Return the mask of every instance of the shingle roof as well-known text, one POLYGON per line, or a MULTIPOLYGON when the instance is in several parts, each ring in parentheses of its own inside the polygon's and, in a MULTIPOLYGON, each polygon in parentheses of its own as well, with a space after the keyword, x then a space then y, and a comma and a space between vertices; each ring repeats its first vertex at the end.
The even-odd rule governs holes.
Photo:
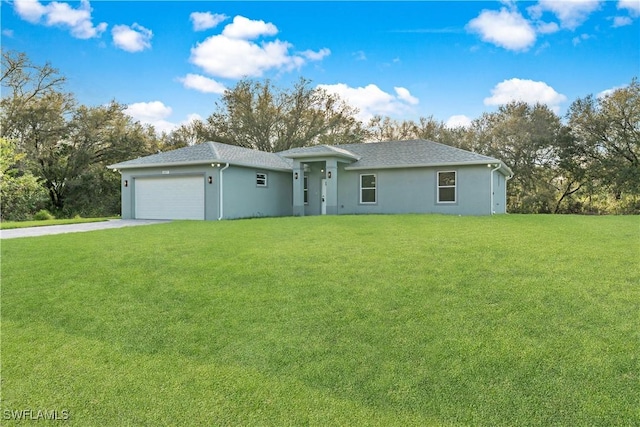
POLYGON ((282 157, 275 153, 270 153, 252 149, 214 142, 209 142, 216 148, 220 161, 227 162, 236 165, 263 167, 261 168, 280 170, 292 170, 292 161, 282 157))
POLYGON ((208 142, 139 158, 108 166, 112 169, 124 169, 145 167, 215 163, 229 163, 235 165, 254 167, 276 170, 291 170, 292 161, 275 154, 252 149, 215 142, 208 142))
POLYGON ((347 166, 346 169, 371 169, 449 165, 495 163, 503 163, 497 159, 432 141, 422 140, 410 140, 406 141, 390 141, 374 143, 367 143, 340 145, 338 147, 349 151, 358 156, 359 160, 347 166))
POLYGON ((353 161, 345 168, 349 170, 437 166, 475 164, 500 164, 502 173, 511 174, 511 170, 498 159, 427 140, 410 140, 406 141, 391 141, 372 143, 347 144, 335 146, 323 145, 295 148, 278 153, 270 153, 252 149, 215 142, 208 142, 131 160, 108 166, 112 169, 126 169, 133 168, 215 163, 223 163, 274 170, 292 170, 293 158, 340 157, 353 161))
POLYGON ((343 157, 348 159, 357 160, 358 156, 351 152, 337 146, 323 145, 319 145, 315 146, 293 148, 276 154, 288 158, 334 156, 343 157))

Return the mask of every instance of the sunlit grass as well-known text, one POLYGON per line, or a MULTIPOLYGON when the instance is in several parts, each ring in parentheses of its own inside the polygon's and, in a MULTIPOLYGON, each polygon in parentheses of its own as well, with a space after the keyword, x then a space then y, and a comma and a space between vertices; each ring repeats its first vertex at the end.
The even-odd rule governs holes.
POLYGON ((0 221, 0 229, 12 229, 34 227, 39 227, 57 225, 61 225, 85 223, 106 221, 114 218, 71 218, 67 219, 38 220, 24 221, 0 221))
POLYGON ((640 223, 637 217, 505 216, 482 218, 412 215, 404 216, 351 216, 175 223, 74 234, 2 241, 2 409, 67 410, 76 425, 515 425, 632 425, 640 423, 638 361, 640 293, 640 223))

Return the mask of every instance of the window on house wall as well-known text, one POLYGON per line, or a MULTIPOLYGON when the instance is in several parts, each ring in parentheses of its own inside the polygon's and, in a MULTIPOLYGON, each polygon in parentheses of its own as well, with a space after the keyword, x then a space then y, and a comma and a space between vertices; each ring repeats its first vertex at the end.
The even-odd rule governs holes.
POLYGON ((308 176, 304 174, 303 183, 304 197, 303 195, 304 204, 308 204, 308 176))
POLYGON ((439 171, 437 174, 437 203, 456 203, 456 189, 457 175, 455 171, 439 171))
POLYGON ((256 173, 256 185, 259 187, 266 187, 267 185, 267 174, 265 173, 256 173))
POLYGON ((360 204, 372 204, 376 203, 377 199, 376 176, 375 174, 361 174, 360 177, 360 204))

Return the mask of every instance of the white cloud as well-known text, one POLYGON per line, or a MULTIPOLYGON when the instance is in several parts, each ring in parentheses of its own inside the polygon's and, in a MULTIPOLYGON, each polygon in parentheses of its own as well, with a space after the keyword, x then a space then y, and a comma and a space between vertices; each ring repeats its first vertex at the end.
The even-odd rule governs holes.
POLYGON ((39 23, 40 19, 47 13, 47 8, 38 1, 36 0, 14 0, 14 9, 16 12, 22 19, 35 24, 39 23))
POLYGON ((131 27, 124 25, 117 25, 112 28, 113 43, 119 48, 129 52, 138 52, 151 47, 151 43, 150 42, 153 35, 152 31, 136 23, 134 23, 131 27))
POLYGON ((295 57, 290 56, 288 51, 291 46, 288 42, 275 41, 263 43, 259 45, 246 40, 232 39, 222 35, 216 35, 208 38, 191 49, 191 62, 198 66, 211 75, 225 78, 260 77, 266 71, 273 68, 294 68, 297 64, 302 65, 304 59, 299 57, 297 62, 295 57))
POLYGON ((411 105, 416 105, 419 103, 419 99, 415 97, 410 94, 409 90, 403 87, 394 87, 394 89, 397 95, 398 99, 399 99, 411 105))
POLYGON ((572 41, 573 45, 576 46, 582 42, 583 41, 590 39, 591 37, 593 37, 588 34, 584 33, 580 35, 573 38, 572 41))
POLYGON ((557 23, 553 22, 548 23, 540 21, 536 23, 536 29, 539 34, 549 34, 557 32, 561 29, 560 28, 557 23))
POLYGON ((158 133, 165 132, 169 132, 177 126, 177 124, 164 120, 172 114, 172 108, 165 105, 160 101, 153 101, 151 102, 140 102, 131 104, 123 111, 129 116, 143 124, 148 125, 152 125, 158 133))
POLYGON ((179 124, 188 124, 195 121, 201 121, 204 119, 199 114, 195 113, 192 113, 188 115, 186 120, 183 121, 179 124))
POLYGON ((601 99, 611 95, 616 91, 628 87, 625 85, 620 85, 622 86, 617 86, 604 90, 600 92, 596 95, 598 99, 601 99))
POLYGON ((618 3, 617 8, 620 9, 627 9, 632 16, 640 16, 640 0, 620 0, 618 3))
POLYGON ((22 19, 26 20, 34 24, 39 24, 43 17, 45 26, 57 26, 70 29, 72 36, 81 39, 86 39, 98 37, 107 29, 107 23, 101 23, 96 26, 93 25, 91 15, 92 9, 88 0, 81 0, 78 8, 71 7, 68 3, 56 2, 56 1, 49 3, 45 6, 36 0, 16 0, 14 3, 14 9, 22 19))
POLYGON ((322 48, 324 49, 320 49, 317 53, 311 50, 307 50, 299 53, 301 55, 311 61, 318 61, 329 55, 330 55, 331 51, 327 48, 322 48))
POLYGON ((560 21, 562 27, 570 30, 574 30, 587 20, 590 14, 599 9, 602 0, 539 0, 539 4, 528 9, 532 16, 536 15, 541 15, 543 11, 551 11, 560 21))
POLYGON ((489 42, 509 50, 526 50, 534 44, 536 40, 536 33, 530 22, 523 17, 517 10, 508 10, 504 7, 499 11, 483 10, 478 17, 471 20, 467 25, 467 30, 473 32, 478 33, 484 42, 489 42))
POLYGON ((245 17, 237 15, 239 16, 234 17, 233 22, 225 27, 222 33, 222 35, 228 38, 235 39, 251 40, 263 36, 272 36, 278 33, 277 27, 271 23, 266 23, 261 20, 251 20, 245 17))
POLYGON ((2 31, 2 35, 6 37, 13 38, 14 36, 14 31, 10 29, 3 29, 2 31))
POLYGON ((224 85, 214 80, 204 76, 195 74, 188 74, 184 77, 178 80, 183 83, 184 87, 187 88, 196 90, 200 92, 206 93, 223 94, 226 89, 224 85))
POLYGON ((180 125, 187 124, 197 120, 203 120, 199 114, 195 113, 187 115, 186 119, 177 124, 166 119, 173 113, 172 108, 159 101, 153 101, 149 102, 142 102, 130 104, 123 112, 144 125, 150 125, 154 127, 156 133, 160 134, 163 132, 168 133, 174 130, 180 125))
POLYGON ((535 54, 535 55, 539 55, 540 54, 551 46, 549 42, 548 41, 543 43, 536 49, 535 54))
POLYGON ((190 14, 190 19, 192 22, 194 31, 201 31, 216 27, 219 24, 229 18, 228 16, 223 14, 213 14, 210 12, 194 12, 190 14))
POLYGON ((171 107, 166 106, 162 101, 152 101, 150 102, 141 102, 130 104, 127 107, 124 112, 133 118, 142 122, 151 122, 163 119, 171 115, 173 111, 171 107))
POLYGON ((453 115, 446 121, 445 125, 449 128, 465 127, 465 128, 470 126, 472 122, 472 121, 468 116, 464 115, 453 115))
POLYGON ((47 25, 54 25, 58 24, 67 25, 71 27, 78 25, 78 23, 87 19, 89 14, 87 9, 82 7, 89 4, 86 2, 82 2, 80 10, 71 8, 69 4, 65 3, 52 2, 47 6, 48 12, 46 18, 47 25))
POLYGON ((633 19, 627 16, 617 16, 613 18, 613 27, 616 28, 624 26, 630 25, 633 23, 633 19))
MULTIPOLYGON (((389 116, 399 115, 410 112, 411 108, 405 100, 383 91, 379 87, 374 84, 370 84, 365 87, 352 88, 343 83, 331 85, 318 85, 318 88, 325 90, 329 93, 337 95, 351 106, 356 107, 359 111, 356 117, 360 120, 367 121, 377 114, 389 116)), ((407 95, 411 96, 407 91, 407 95)))
POLYGON ((231 24, 226 25, 221 34, 210 36, 191 49, 190 62, 200 67, 211 76, 234 79, 245 77, 261 77, 266 71, 275 70, 289 71, 300 67, 308 61, 318 61, 330 54, 330 50, 325 48, 318 51, 307 50, 297 54, 290 54, 292 44, 277 39, 273 41, 256 41, 250 40, 262 35, 267 36, 277 34, 277 29, 273 24, 262 21, 253 21, 241 16, 236 16, 231 24))
POLYGON ((352 55, 356 60, 361 61, 366 61, 367 59, 366 55, 364 51, 361 50, 353 53, 352 54, 352 55))
POLYGON ((613 27, 616 28, 630 25, 633 23, 633 19, 640 16, 640 0, 620 0, 617 5, 617 8, 621 10, 627 10, 630 16, 617 16, 613 18, 613 27))
POLYGON ((559 110, 559 104, 567 100, 566 96, 557 92, 551 87, 543 82, 514 78, 499 83, 491 90, 492 96, 484 99, 484 105, 503 105, 513 101, 521 101, 530 104, 540 103, 546 105, 557 113, 559 110))

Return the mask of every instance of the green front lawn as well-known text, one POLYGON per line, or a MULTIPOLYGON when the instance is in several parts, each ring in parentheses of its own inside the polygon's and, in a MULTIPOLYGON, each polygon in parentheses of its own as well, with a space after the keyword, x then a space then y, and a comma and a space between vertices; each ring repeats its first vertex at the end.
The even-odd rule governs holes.
POLYGON ((61 225, 85 223, 106 221, 111 218, 71 218, 67 219, 38 220, 24 221, 4 221, 0 222, 0 229, 12 229, 34 227, 39 227, 55 225, 61 225))
POLYGON ((66 412, 72 425, 93 426, 150 425, 344 425, 603 426, 640 424, 640 222, 638 217, 523 216, 472 217, 411 215, 286 218, 213 222, 185 222, 2 241, 2 372, 2 425, 23 409, 66 412))

